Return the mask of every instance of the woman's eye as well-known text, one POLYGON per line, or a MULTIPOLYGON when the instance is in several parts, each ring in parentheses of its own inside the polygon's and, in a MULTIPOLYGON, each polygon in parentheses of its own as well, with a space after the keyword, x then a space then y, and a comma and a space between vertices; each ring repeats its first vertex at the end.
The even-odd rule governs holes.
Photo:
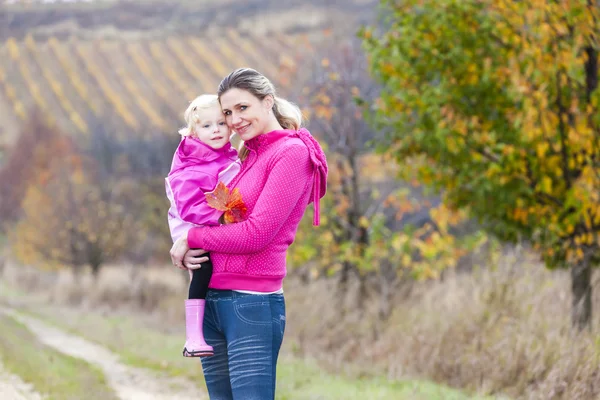
POLYGON ((225 111, 224 114, 224 115, 229 116, 231 115, 231 111, 227 110, 229 111, 225 111))
POLYGON ((247 109, 247 106, 243 105, 241 107, 240 105, 240 110, 243 111, 247 109))

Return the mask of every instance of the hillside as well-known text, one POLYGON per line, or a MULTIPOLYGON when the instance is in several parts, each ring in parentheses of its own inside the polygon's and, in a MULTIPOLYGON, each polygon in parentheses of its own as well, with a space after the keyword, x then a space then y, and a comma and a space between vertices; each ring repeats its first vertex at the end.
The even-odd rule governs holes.
POLYGON ((214 27, 236 27, 237 30, 283 32, 291 32, 336 26, 341 29, 353 28, 352 25, 368 22, 378 1, 368 0, 246 0, 242 2, 233 0, 182 0, 178 1, 150 0, 135 1, 129 0, 62 1, 58 0, 52 3, 33 0, 13 0, 4 4, 0 13, 0 37, 21 37, 33 33, 97 31, 111 29, 121 32, 201 32, 214 27))
POLYGON ((103 125, 119 132, 143 132, 149 130, 172 133, 180 126, 182 113, 189 101, 202 92, 214 92, 221 78, 235 67, 248 66, 261 70, 283 88, 294 65, 294 59, 311 56, 311 43, 320 43, 324 30, 350 37, 373 8, 374 1, 324 2, 252 0, 241 3, 210 1, 103 1, 41 4, 33 1, 4 2, 0 9, 0 117, 3 123, 0 127, 0 147, 12 142, 32 111, 41 111, 66 132, 77 135, 93 134, 94 126, 103 125))
POLYGON ((63 130, 75 134, 90 134, 94 120, 129 131, 151 129, 173 133, 181 122, 181 115, 190 100, 202 92, 214 92, 221 78, 235 67, 248 66, 264 71, 268 76, 280 77, 280 66, 288 60, 299 39, 285 36, 269 37, 269 47, 256 48, 256 43, 261 43, 265 38, 243 36, 229 28, 217 37, 175 36, 156 38, 129 39, 125 38, 85 39, 50 37, 39 41, 28 35, 24 40, 8 39, 0 46, 0 117, 2 121, 2 138, 10 140, 34 108, 54 119, 63 130))

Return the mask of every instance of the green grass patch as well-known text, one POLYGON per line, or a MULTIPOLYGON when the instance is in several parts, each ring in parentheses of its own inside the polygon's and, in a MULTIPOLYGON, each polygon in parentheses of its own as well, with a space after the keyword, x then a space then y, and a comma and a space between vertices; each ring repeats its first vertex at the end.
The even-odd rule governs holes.
POLYGON ((96 400, 117 400, 118 398, 108 385, 102 372, 84 361, 62 354, 38 341, 25 327, 9 317, 0 315, 0 358, 7 371, 19 376, 24 381, 33 385, 34 389, 48 399, 67 400, 78 400, 83 399, 96 400))
POLYGON ((349 400, 361 400, 365 399, 374 400, 384 399, 407 400, 456 400, 476 399, 484 398, 469 396, 460 391, 449 388, 429 382, 416 380, 398 381, 391 381, 380 378, 362 378, 352 379, 327 373, 314 362, 305 360, 291 359, 283 357, 278 365, 278 373, 277 400, 336 400, 340 399, 349 400))
MULTIPOLYGON (((202 374, 200 360, 184 358, 181 353, 185 339, 185 332, 178 334, 161 332, 155 327, 133 317, 128 317, 120 315, 102 315, 91 312, 68 309, 57 309, 50 307, 38 307, 22 310, 30 315, 41 319, 45 322, 73 334, 78 335, 107 348, 119 355, 122 362, 129 365, 164 372, 173 376, 183 376, 198 381, 202 374)), ((199 384, 203 385, 201 378, 199 384)))
MULTIPOLYGON (((24 295, 21 291, 0 282, 0 304, 4 303, 13 307, 18 307, 19 311, 41 320, 67 332, 78 335, 107 348, 120 356, 122 362, 131 366, 166 372, 173 376, 182 376, 192 378, 197 381, 202 372, 200 362, 182 357, 181 353, 185 339, 185 327, 181 328, 181 335, 161 332, 156 323, 136 316, 131 317, 117 314, 107 314, 68 307, 49 306, 42 299, 24 295)), ((202 378, 198 384, 203 385, 202 378)))

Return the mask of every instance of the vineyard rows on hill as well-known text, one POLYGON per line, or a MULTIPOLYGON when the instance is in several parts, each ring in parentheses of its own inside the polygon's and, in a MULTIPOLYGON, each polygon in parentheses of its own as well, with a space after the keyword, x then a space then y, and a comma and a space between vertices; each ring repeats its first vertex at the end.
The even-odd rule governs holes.
POLYGON ((148 129, 173 134, 182 122, 182 114, 188 103, 198 94, 215 91, 221 78, 233 69, 242 66, 249 66, 261 71, 278 83, 283 79, 282 69, 292 61, 302 40, 298 37, 284 36, 264 38, 243 36, 231 28, 219 35, 208 37, 174 36, 157 39, 99 39, 91 40, 54 37, 38 40, 29 35, 22 40, 11 38, 0 44, 0 117, 4 122, 1 133, 2 141, 16 134, 32 112, 39 111, 66 132, 76 135, 89 135, 97 123, 108 124, 117 130, 140 132, 148 129))

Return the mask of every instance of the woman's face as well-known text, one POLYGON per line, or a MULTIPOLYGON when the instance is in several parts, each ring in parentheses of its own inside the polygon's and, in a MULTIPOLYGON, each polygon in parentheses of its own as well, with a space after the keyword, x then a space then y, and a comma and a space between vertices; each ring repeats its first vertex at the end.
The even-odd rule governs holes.
POLYGON ((249 92, 241 89, 234 88, 227 91, 220 96, 221 107, 227 123, 229 127, 239 135, 242 140, 247 141, 261 134, 268 132, 271 123, 270 112, 273 106, 273 98, 268 96, 261 100, 249 92))

